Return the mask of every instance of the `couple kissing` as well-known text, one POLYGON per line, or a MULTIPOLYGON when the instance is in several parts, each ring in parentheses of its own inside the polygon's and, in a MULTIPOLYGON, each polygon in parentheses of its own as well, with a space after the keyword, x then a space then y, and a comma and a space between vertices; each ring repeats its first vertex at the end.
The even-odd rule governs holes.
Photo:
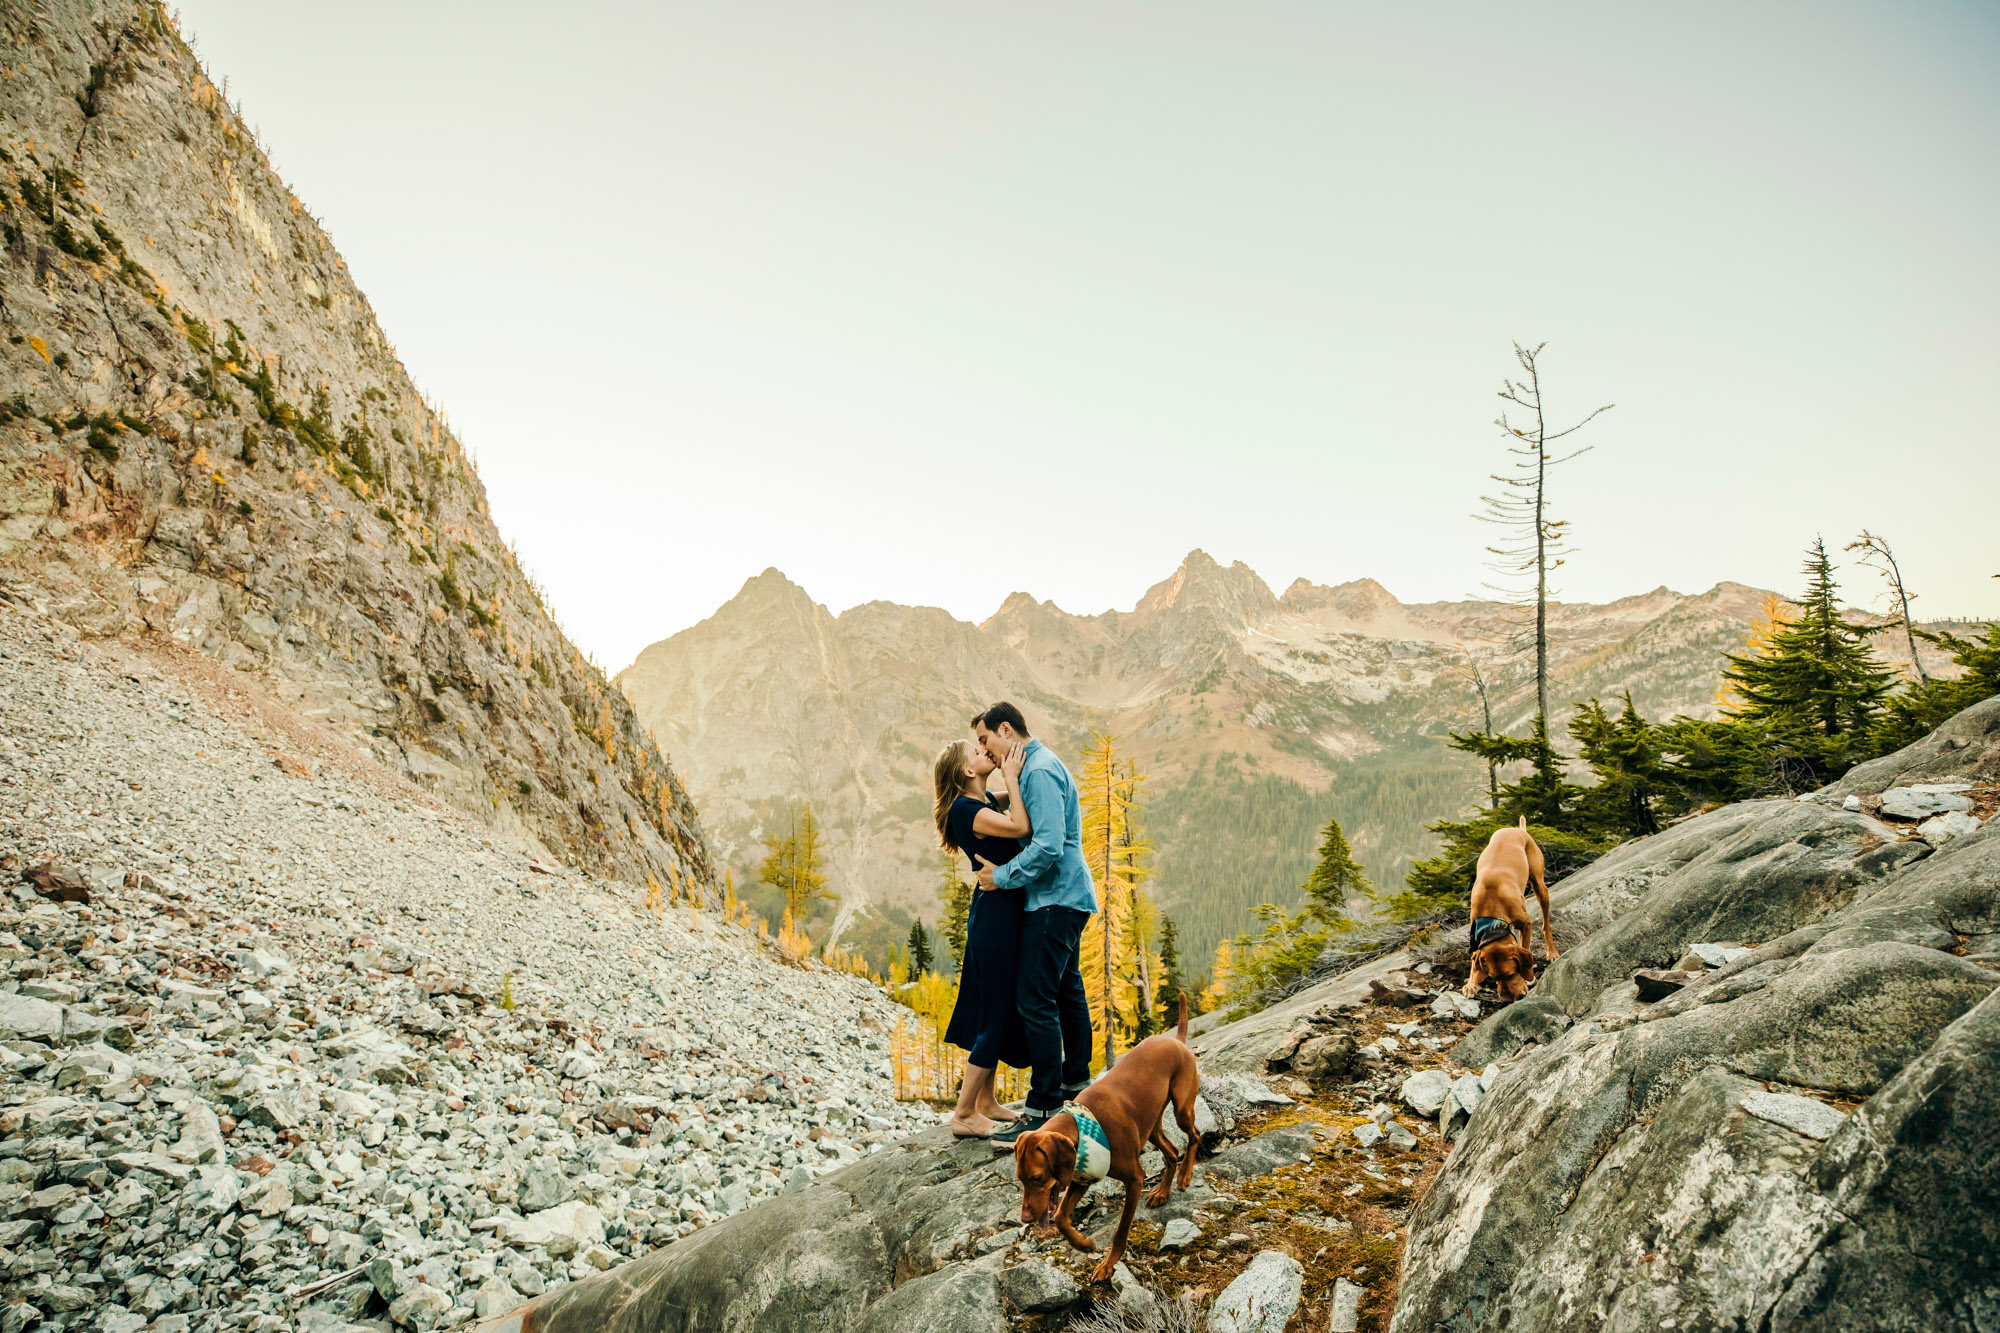
POLYGON ((1049 748, 1031 736, 1021 711, 1012 703, 999 702, 971 719, 972 738, 950 742, 939 755, 934 768, 936 826, 942 847, 966 855, 978 882, 969 910, 957 1001, 944 1036, 968 1055, 950 1128, 959 1137, 989 1137, 1004 1145, 1056 1114, 1090 1082, 1092 1025, 1078 962, 1084 925, 1098 908, 1093 881, 1081 850, 1081 815, 1077 789, 1070 772, 1049 748), (1019 1117, 999 1104, 993 1092, 1000 1062, 1031 1069, 1030 1091, 1019 1117), (1004 799, 988 795, 986 782, 997 769, 1006 786, 1004 799))

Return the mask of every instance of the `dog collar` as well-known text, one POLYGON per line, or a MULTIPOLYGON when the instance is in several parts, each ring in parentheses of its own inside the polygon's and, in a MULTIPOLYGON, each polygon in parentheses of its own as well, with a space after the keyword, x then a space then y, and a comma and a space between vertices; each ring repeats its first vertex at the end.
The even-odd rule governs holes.
POLYGON ((1503 919, 1489 917, 1479 917, 1472 920, 1470 930, 1470 950, 1476 952, 1486 945, 1511 936, 1513 928, 1503 919))
POLYGON ((1091 1112, 1072 1100, 1064 1104, 1060 1111, 1070 1114, 1077 1123, 1078 1131, 1076 1173, 1094 1181, 1105 1179, 1111 1164, 1111 1152, 1105 1130, 1091 1112))

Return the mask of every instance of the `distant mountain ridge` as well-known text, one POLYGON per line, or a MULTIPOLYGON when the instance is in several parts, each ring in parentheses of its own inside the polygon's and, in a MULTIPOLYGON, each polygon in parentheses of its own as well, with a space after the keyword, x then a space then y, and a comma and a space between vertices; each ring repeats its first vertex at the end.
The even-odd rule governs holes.
MULTIPOLYGON (((1148 822, 1158 847, 1158 893, 1201 949, 1242 928, 1256 900, 1294 901, 1316 829, 1338 815, 1372 876, 1393 883, 1431 846, 1423 824, 1464 811, 1478 795, 1481 771, 1441 741, 1479 718, 1459 643, 1486 657, 1497 726, 1519 729, 1533 711, 1526 662, 1496 660, 1519 626, 1513 609, 1486 601, 1403 604, 1372 578, 1325 586, 1298 579, 1279 597, 1244 563, 1223 565, 1198 549, 1129 610, 1081 616, 1018 592, 978 625, 933 608, 869 602, 835 616, 774 568, 753 578, 710 618, 644 650, 616 679, 645 725, 678 757, 720 858, 746 873, 755 867, 760 820, 787 801, 810 797, 832 833, 832 884, 847 900, 935 915, 936 856, 929 814, 932 757, 978 707, 1003 696, 1020 702, 1041 734, 1073 761, 1093 728, 1114 732, 1151 778, 1148 822)), ((1645 715, 1712 714, 1722 652, 1740 648, 1767 593, 1726 582, 1692 597, 1662 588, 1606 604, 1559 603, 1550 612, 1560 716, 1574 700, 1629 690, 1645 715)))

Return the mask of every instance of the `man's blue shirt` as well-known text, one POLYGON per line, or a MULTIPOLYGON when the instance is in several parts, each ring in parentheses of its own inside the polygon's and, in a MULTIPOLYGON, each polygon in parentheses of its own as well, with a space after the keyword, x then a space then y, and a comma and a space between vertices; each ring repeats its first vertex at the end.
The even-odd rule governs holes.
POLYGON ((994 869, 995 889, 1025 890, 1024 910, 1033 911, 1050 906, 1062 906, 1089 913, 1098 910, 1093 880, 1081 850, 1081 813, 1074 779, 1059 759, 1039 741, 1028 740, 1020 782, 1021 796, 1033 829, 1015 859, 994 869))

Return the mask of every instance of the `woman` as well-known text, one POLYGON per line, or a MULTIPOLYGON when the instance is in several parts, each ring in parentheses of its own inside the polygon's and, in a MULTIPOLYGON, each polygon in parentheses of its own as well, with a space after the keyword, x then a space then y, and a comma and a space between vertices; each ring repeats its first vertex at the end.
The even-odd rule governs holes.
MULTIPOLYGON (((1023 894, 1010 892, 981 892, 972 895, 956 1004, 945 1034, 948 1041, 968 1051, 959 1097, 950 1122, 955 1137, 988 1137, 1003 1122, 1019 1118, 995 1099, 995 1076, 999 1062, 1025 1068, 1028 1061, 1015 995, 1023 894)), ((1004 808, 986 795, 986 781, 997 765, 982 747, 962 738, 946 746, 934 765, 935 815, 941 846, 996 865, 1012 860, 1031 831, 1024 803, 1011 797, 1018 787, 1025 746, 1014 746, 1001 767, 1010 796, 1004 808)))

